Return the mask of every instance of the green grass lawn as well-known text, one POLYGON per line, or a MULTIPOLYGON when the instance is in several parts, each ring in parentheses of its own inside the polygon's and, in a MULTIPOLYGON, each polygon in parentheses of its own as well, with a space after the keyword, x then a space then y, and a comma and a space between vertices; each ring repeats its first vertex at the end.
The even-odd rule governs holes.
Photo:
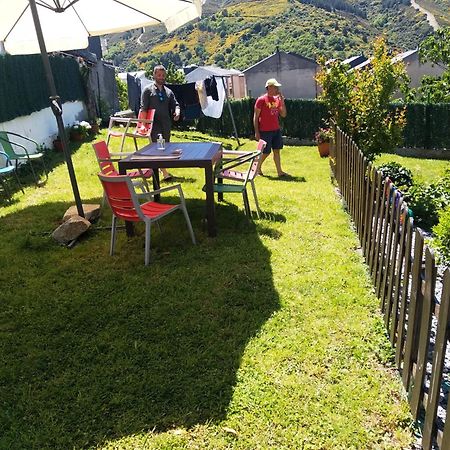
POLYGON ((446 168, 450 167, 450 162, 445 160, 430 159, 426 159, 410 157, 406 157, 398 155, 385 153, 376 158, 375 165, 378 166, 390 162, 396 162, 411 170, 415 181, 429 183, 436 182, 443 174, 446 168))
MULTIPOLYGON (((357 238, 330 182, 328 159, 320 159, 316 147, 285 147, 282 156, 285 170, 294 176, 290 181, 276 179, 272 158, 268 159, 256 184, 264 217, 250 224, 244 216, 241 196, 229 196, 217 207, 218 237, 208 238, 204 229, 203 171, 195 169, 172 170, 182 183, 198 244, 192 246, 181 214, 169 216, 153 234, 151 266, 145 268, 143 227, 133 239, 120 232, 114 258, 108 255, 110 213, 105 207, 100 220, 71 251, 54 243, 49 235, 73 201, 66 168, 59 155, 52 158, 54 168, 45 187, 27 187, 25 196, 17 192, 14 204, 0 208, 0 271, 2 278, 0 313, 0 448, 33 449, 408 449, 412 439, 410 415, 397 372, 388 365, 391 355, 368 274, 359 253, 357 238)), ((100 202, 102 189, 96 177, 97 165, 89 142, 76 149, 73 159, 84 202, 100 202)), ((200 135, 176 133, 176 139, 209 139, 200 135)), ((243 148, 252 149, 256 144, 246 140, 243 148)))

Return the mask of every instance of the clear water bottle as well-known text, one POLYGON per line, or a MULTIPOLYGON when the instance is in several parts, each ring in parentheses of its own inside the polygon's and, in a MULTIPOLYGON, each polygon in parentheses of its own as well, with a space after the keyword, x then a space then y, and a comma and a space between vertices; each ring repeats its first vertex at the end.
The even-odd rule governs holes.
POLYGON ((163 150, 165 149, 165 140, 162 135, 163 134, 158 134, 158 138, 157 141, 158 145, 158 149, 163 150))

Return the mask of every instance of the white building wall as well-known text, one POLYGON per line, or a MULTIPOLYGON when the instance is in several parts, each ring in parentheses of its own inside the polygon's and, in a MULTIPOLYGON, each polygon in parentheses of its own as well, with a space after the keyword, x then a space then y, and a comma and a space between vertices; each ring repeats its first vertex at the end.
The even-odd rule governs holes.
MULTIPOLYGON (((0 130, 14 132, 23 135, 32 139, 48 148, 52 148, 52 142, 58 134, 56 119, 49 107, 26 116, 19 117, 7 122, 0 123, 0 130)), ((87 112, 84 103, 79 100, 74 102, 66 102, 63 106, 63 119, 65 126, 70 126, 76 121, 87 120, 87 112)), ((27 149, 30 153, 36 151, 32 143, 27 149)), ((24 140, 19 143, 25 145, 24 140)))

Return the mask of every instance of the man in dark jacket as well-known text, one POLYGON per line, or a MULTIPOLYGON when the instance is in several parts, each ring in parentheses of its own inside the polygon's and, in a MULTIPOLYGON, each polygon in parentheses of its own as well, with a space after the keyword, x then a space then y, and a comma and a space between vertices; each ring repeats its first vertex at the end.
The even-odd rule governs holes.
MULTIPOLYGON (((156 142, 159 134, 161 133, 166 142, 170 141, 172 123, 172 119, 177 122, 180 117, 180 107, 172 91, 165 85, 166 75, 166 70, 164 66, 159 65, 154 68, 153 75, 154 81, 145 87, 141 96, 141 110, 146 112, 151 109, 155 109, 155 114, 151 134, 152 142, 156 142)), ((165 180, 172 178, 166 169, 161 169, 165 180)))

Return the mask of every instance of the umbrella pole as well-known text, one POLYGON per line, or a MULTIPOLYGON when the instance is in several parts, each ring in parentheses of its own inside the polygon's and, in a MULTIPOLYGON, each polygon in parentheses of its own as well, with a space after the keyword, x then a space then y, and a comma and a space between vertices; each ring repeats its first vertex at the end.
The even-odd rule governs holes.
POLYGON ((61 100, 57 94, 54 79, 49 60, 41 27, 36 5, 35 0, 28 0, 33 18, 36 33, 41 53, 45 73, 50 94, 50 105, 58 126, 58 132, 62 143, 63 151, 67 166, 78 214, 79 216, 84 217, 84 213, 73 166, 62 116, 62 111, 61 100))

